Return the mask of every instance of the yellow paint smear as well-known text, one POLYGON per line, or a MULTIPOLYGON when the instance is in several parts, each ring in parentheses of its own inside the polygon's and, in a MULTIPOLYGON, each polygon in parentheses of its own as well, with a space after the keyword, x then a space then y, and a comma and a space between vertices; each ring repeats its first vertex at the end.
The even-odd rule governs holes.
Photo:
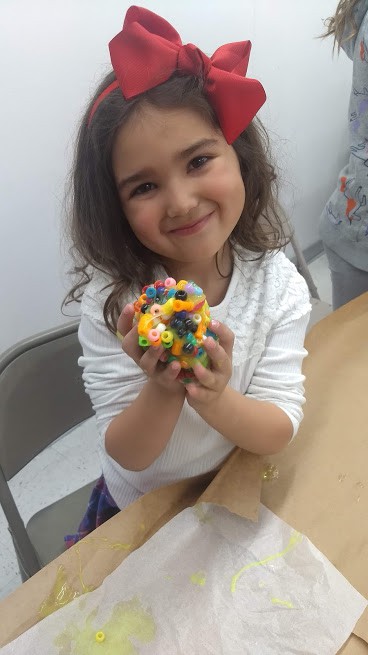
POLYGON ((274 560, 284 556, 294 548, 301 542, 303 538, 302 534, 296 531, 292 531, 289 542, 285 549, 281 551, 271 555, 262 560, 252 562, 248 564, 241 569, 232 577, 231 582, 231 592, 235 592, 237 582, 241 575, 248 570, 257 566, 263 566, 269 563, 274 560))
POLYGON ((290 601, 282 600, 278 598, 272 598, 271 601, 273 604, 283 606, 291 609, 295 607, 293 605, 290 601))
POLYGON ((55 646, 59 649, 59 655, 138 655, 139 651, 133 642, 139 642, 143 644, 153 641, 156 633, 156 628, 153 618, 149 612, 144 609, 138 599, 134 597, 131 601, 121 602, 113 608, 111 617, 104 625, 97 625, 96 618, 97 610, 93 611, 85 620, 85 626, 81 629, 74 624, 70 624, 54 641, 55 646), (96 641, 96 633, 104 633, 104 638, 102 642, 96 641))
POLYGON ((200 586, 204 586, 206 582, 206 576, 204 572, 203 571, 199 571, 199 572, 194 573, 190 576, 190 580, 192 584, 200 586))

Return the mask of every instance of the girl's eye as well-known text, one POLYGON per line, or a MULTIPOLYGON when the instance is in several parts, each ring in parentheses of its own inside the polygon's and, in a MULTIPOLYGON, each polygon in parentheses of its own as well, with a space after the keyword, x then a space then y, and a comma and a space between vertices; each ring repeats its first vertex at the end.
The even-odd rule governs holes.
POLYGON ((191 160, 189 167, 191 168, 198 169, 202 167, 208 162, 210 158, 206 156, 200 156, 191 160))
POLYGON ((139 186, 135 189, 133 190, 130 197, 132 197, 138 195, 142 195, 151 191, 152 191, 155 185, 152 183, 144 183, 139 186))

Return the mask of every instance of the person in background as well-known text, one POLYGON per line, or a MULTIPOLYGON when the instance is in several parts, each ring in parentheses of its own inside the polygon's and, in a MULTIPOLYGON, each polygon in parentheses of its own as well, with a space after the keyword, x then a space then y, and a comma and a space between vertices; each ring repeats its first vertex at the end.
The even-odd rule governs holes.
POLYGON ((339 174, 337 185, 322 213, 320 224, 320 233, 330 268, 332 284, 333 309, 336 309, 368 290, 368 98, 368 0, 340 0, 335 15, 326 21, 326 32, 323 37, 334 35, 334 47, 342 48, 353 63, 352 85, 349 110, 349 124, 350 150, 349 161, 339 174))

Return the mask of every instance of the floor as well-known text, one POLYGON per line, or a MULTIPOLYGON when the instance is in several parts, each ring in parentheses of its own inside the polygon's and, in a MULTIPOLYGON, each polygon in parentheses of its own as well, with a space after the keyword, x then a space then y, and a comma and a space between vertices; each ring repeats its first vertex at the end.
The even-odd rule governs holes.
MULTIPOLYGON (((97 478, 100 473, 99 464, 96 449, 96 431, 93 419, 89 419, 81 426, 64 436, 36 458, 24 469, 10 481, 10 487, 22 517, 25 522, 38 510, 70 492, 97 478)), ((7 527, 5 516, 0 507, 0 598, 4 597, 13 591, 21 582, 19 571, 11 539, 7 527)), ((331 284, 326 259, 323 254, 309 264, 309 269, 322 300, 331 304, 331 284)))

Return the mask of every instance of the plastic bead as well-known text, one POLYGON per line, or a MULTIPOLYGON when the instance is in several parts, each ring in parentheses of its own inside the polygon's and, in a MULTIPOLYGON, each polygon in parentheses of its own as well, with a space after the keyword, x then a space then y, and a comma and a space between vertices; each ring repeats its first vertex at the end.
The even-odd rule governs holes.
POLYGON ((161 333, 161 340, 163 343, 167 343, 172 342, 174 337, 173 332, 169 331, 170 330, 166 330, 161 333))
POLYGON ((184 301, 176 299, 174 299, 173 304, 173 310, 176 312, 186 311, 190 311, 194 308, 194 303, 189 301, 184 301))
POLYGON ((95 636, 96 642, 101 643, 105 640, 105 635, 103 631, 98 631, 95 636))
POLYGON ((209 366, 210 359, 202 346, 206 335, 216 337, 213 332, 208 329, 210 322, 210 313, 208 304, 202 290, 192 281, 181 280, 177 283, 173 278, 167 278, 163 281, 159 280, 143 287, 141 295, 134 305, 138 331, 138 343, 142 348, 163 346, 167 354, 166 362, 179 361, 182 370, 177 378, 185 383, 194 379, 193 365, 199 361, 203 366, 209 366))
POLYGON ((171 348, 173 344, 173 340, 170 340, 172 341, 165 343, 167 342, 161 342, 163 347, 167 349, 171 348))
POLYGON ((161 313, 161 307, 159 304, 155 303, 154 304, 150 306, 150 313, 155 316, 160 315, 161 313))
POLYGON ((176 285, 176 281, 174 278, 170 277, 164 281, 164 284, 165 288, 169 289, 175 287, 176 285))
POLYGON ((152 343, 154 343, 160 339, 160 333, 156 330, 158 329, 150 329, 147 336, 149 341, 152 343))
POLYGON ((185 290, 179 289, 180 290, 176 291, 175 296, 176 299, 184 301, 187 300, 188 295, 186 291, 185 290))

